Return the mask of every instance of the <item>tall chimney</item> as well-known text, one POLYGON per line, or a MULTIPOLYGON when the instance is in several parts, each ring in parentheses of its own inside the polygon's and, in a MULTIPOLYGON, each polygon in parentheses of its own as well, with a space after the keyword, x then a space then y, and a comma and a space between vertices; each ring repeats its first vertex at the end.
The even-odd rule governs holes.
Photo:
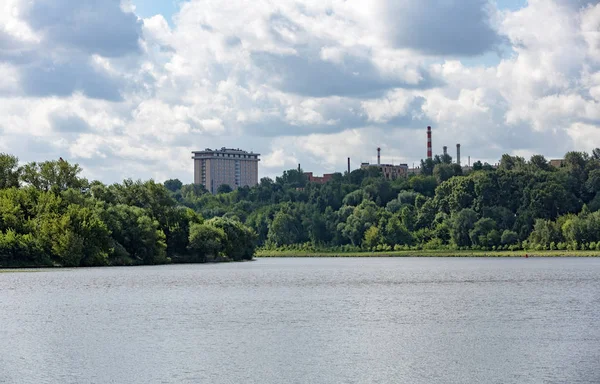
POLYGON ((470 160, 470 156, 468 156, 468 167, 470 168, 471 161, 470 160))
POLYGON ((443 155, 446 156, 447 154, 447 146, 443 146, 443 155))
POLYGON ((428 126, 427 129, 427 157, 428 159, 432 159, 432 135, 431 126, 428 126))
POLYGON ((351 169, 350 161, 350 157, 348 157, 347 161, 348 175, 350 174, 350 167, 351 169))
POLYGON ((378 147, 377 150, 377 165, 380 165, 380 156, 381 148, 378 147))
POLYGON ((457 157, 456 161, 459 166, 461 164, 460 155, 460 144, 456 144, 457 156, 457 157))

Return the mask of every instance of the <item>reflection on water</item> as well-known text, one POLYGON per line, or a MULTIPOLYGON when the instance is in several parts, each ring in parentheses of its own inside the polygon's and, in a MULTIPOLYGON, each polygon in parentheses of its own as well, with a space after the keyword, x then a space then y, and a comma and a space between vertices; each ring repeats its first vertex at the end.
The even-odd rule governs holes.
POLYGON ((384 258, 380 259, 263 259, 247 263, 231 264, 82 269, 0 274, 0 383, 433 383, 600 383, 600 259, 446 259, 384 258))

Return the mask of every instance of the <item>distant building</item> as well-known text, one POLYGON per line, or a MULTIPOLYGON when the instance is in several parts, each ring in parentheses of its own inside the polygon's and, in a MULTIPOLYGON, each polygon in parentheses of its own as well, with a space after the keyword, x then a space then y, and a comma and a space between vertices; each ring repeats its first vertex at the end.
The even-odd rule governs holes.
POLYGON ((361 169, 368 169, 369 167, 373 167, 380 168, 385 179, 389 180, 393 180, 397 179, 401 177, 407 177, 409 169, 407 164, 394 165, 390 164, 377 164, 361 163, 361 169))
POLYGON ((416 175, 420 174, 421 169, 419 168, 421 167, 417 167, 413 168, 409 168, 407 171, 407 174, 410 175, 416 175))
POLYGON ((325 174, 321 177, 317 176, 313 176, 313 172, 305 172, 304 174, 307 178, 308 183, 309 182, 319 183, 323 184, 326 183, 331 180, 334 174, 325 174))
POLYGON ((564 159, 553 159, 549 161, 550 165, 554 167, 559 168, 563 166, 564 159))
POLYGON ((251 187, 258 184, 258 163, 260 154, 249 152, 239 149, 229 149, 224 147, 219 150, 213 150, 208 148, 203 151, 193 151, 194 169, 194 183, 204 185, 207 190, 214 194, 221 185, 225 184, 230 186, 234 190, 240 187, 247 186, 251 187))

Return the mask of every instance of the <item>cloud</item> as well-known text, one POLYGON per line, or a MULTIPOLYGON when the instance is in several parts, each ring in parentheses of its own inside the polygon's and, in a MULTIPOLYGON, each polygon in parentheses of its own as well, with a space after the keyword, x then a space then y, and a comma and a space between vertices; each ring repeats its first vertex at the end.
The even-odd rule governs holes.
POLYGON ((261 164, 262 165, 268 168, 273 168, 280 169, 286 167, 293 168, 298 162, 297 156, 296 158, 294 154, 287 154, 282 148, 276 149, 269 153, 263 156, 261 164))
POLYGON ((433 151, 439 154, 445 144, 453 154, 456 142, 462 143, 463 159, 496 162, 503 153, 541 153, 555 158, 572 149, 588 149, 596 140, 600 127, 600 9, 599 1, 533 0, 516 11, 498 11, 493 0, 372 0, 281 0, 229 1, 191 0, 183 3, 170 25, 162 14, 142 21, 117 0, 94 2, 4 0, 0 6, 0 88, 0 146, 29 162, 61 157, 81 163, 88 177, 113 182, 127 177, 192 180, 190 151, 208 147, 238 147, 262 153, 259 176, 273 176, 300 163, 304 169, 318 173, 344 170, 349 156, 355 169, 361 161, 375 161, 375 148, 382 147, 382 161, 413 164, 425 156, 425 126, 434 126, 433 151), (497 62, 479 61, 480 54, 495 50, 500 43, 508 46, 497 62))
POLYGON ((491 27, 490 13, 494 11, 487 0, 386 0, 380 2, 380 11, 378 15, 384 22, 384 29, 386 37, 397 47, 410 48, 429 55, 478 55, 490 50, 500 43, 501 39, 497 32, 491 27))
POLYGON ((88 123, 78 116, 54 114, 50 117, 50 121, 55 131, 61 133, 85 133, 90 131, 91 129, 88 123))
POLYGON ((271 84, 284 91, 312 97, 343 96, 365 97, 380 95, 383 91, 393 88, 425 88, 435 86, 433 82, 426 73, 422 73, 422 80, 415 84, 410 84, 399 79, 384 76, 369 59, 358 57, 346 56, 340 64, 329 61, 324 61, 319 57, 303 53, 296 55, 279 55, 268 53, 256 53, 251 56, 256 65, 265 73, 265 77, 272 79, 271 84))
POLYGON ((140 38, 142 24, 133 13, 125 12, 121 6, 120 0, 88 1, 54 0, 37 0, 26 10, 24 19, 36 32, 42 34, 46 44, 55 45, 59 47, 66 47, 90 54, 97 54, 107 57, 117 57, 131 54, 139 51, 138 39, 140 38))
POLYGON ((119 78, 119 73, 110 73, 98 65, 98 58, 103 57, 116 59, 140 55, 141 23, 133 13, 123 11, 119 0, 111 0, 100 2, 75 2, 63 0, 43 0, 32 2, 20 0, 6 0, 5 13, 0 18, 0 62, 10 63, 18 67, 21 91, 25 96, 40 97, 52 96, 65 97, 80 92, 91 98, 121 101, 121 92, 127 85, 126 77, 119 78))
POLYGON ((21 73, 23 90, 27 95, 41 97, 49 96, 53 95, 65 97, 79 91, 91 98, 106 99, 106 100, 117 101, 121 100, 119 89, 121 85, 117 80, 101 70, 93 67, 89 60, 83 59, 73 59, 67 62, 58 61, 54 62, 45 60, 23 67, 21 73))

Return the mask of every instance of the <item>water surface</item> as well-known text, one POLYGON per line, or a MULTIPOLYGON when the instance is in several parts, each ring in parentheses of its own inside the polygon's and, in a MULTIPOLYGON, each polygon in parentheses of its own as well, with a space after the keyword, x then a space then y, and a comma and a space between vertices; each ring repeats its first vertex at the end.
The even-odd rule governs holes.
POLYGON ((117 268, 98 268, 0 274, 0 383, 17 383, 373 383, 600 383, 600 259, 553 258, 545 259, 446 259, 440 258, 312 259, 261 259, 248 263, 117 268))

